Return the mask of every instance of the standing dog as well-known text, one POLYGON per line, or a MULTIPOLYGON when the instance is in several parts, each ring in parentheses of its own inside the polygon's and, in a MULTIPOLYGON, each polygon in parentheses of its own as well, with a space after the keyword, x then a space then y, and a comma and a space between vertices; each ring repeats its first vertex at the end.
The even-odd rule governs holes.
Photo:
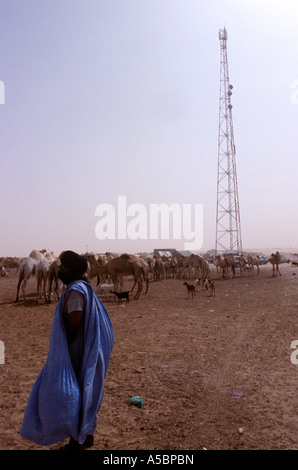
POLYGON ((129 291, 122 292, 118 292, 114 291, 112 292, 117 296, 118 300, 118 304, 122 304, 122 300, 125 299, 126 299, 126 303, 130 302, 129 301, 129 291))
POLYGON ((195 286, 193 285, 191 285, 186 282, 184 282, 183 285, 186 285, 188 293, 188 298, 191 294, 192 298, 193 298, 195 294, 195 286))

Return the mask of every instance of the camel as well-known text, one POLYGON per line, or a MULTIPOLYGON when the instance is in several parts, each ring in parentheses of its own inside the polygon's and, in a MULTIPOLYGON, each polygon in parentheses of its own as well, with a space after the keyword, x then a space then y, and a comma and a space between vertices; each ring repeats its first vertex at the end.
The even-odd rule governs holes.
MULTIPOLYGON (((50 269, 53 263, 57 262, 59 267, 60 262, 52 252, 44 250, 40 250, 44 257, 44 259, 39 262, 36 269, 37 287, 37 300, 43 297, 46 303, 49 303, 51 294, 48 291, 47 287, 49 287, 48 285, 50 273, 50 269), (43 284, 43 296, 41 289, 43 284)), ((57 269, 57 276, 58 274, 58 267, 57 269)))
POLYGON ((257 267, 257 275, 259 275, 259 258, 257 256, 253 255, 249 255, 248 258, 249 270, 253 269, 255 264, 257 267))
POLYGON ((17 288, 17 293, 15 301, 18 302, 19 300, 19 290, 22 283, 22 287, 23 297, 25 301, 26 297, 25 291, 27 282, 30 276, 36 273, 36 267, 38 263, 38 261, 33 258, 29 257, 22 261, 20 265, 20 270, 18 283, 17 288))
POLYGON ((31 251, 31 252, 28 258, 25 258, 22 262, 20 266, 20 270, 18 283, 17 288, 16 303, 19 299, 19 290, 22 283, 22 287, 23 297, 26 301, 25 289, 26 289, 27 282, 31 275, 36 275, 37 285, 37 300, 42 297, 41 292, 42 286, 43 284, 43 294, 47 303, 47 284, 50 266, 56 258, 52 252, 45 250, 40 251, 35 249, 31 251))
POLYGON ((88 253, 84 255, 83 255, 87 261, 88 267, 86 272, 86 276, 88 280, 90 280, 97 276, 97 285, 102 284, 106 281, 106 277, 104 269, 99 271, 98 266, 103 267, 107 264, 109 259, 112 259, 112 256, 108 256, 104 255, 102 256, 98 256, 94 253, 88 253))
POLYGON ((217 273, 220 278, 219 270, 220 272, 221 266, 220 268, 220 263, 218 259, 215 255, 212 255, 211 259, 211 263, 215 265, 216 267, 217 273))
POLYGON ((177 271, 178 263, 177 258, 173 257, 170 260, 170 265, 171 275, 174 279, 175 275, 176 271, 177 271))
POLYGON ((202 280, 202 284, 210 275, 210 270, 209 266, 208 261, 199 255, 193 254, 189 256, 188 256, 184 262, 181 274, 182 276, 186 269, 189 269, 190 273, 190 277, 191 279, 194 275, 198 277, 202 280))
POLYGON ((145 294, 147 294, 149 285, 148 271, 149 273, 148 265, 145 261, 131 254, 122 254, 121 256, 113 259, 108 262, 108 272, 114 284, 118 277, 124 278, 122 277, 129 275, 133 275, 135 283, 132 288, 132 291, 137 283, 138 289, 134 299, 138 300, 143 288, 143 279, 146 285, 145 294))
POLYGON ((43 291, 43 296, 47 303, 47 285, 49 273, 50 265, 48 261, 46 260, 42 260, 37 264, 36 268, 37 290, 37 300, 42 297, 42 289, 43 291))
POLYGON ((208 261, 206 259, 202 258, 201 261, 201 277, 202 281, 204 281, 210 277, 210 269, 208 261))
POLYGON ((149 280, 147 283, 148 278, 144 271, 144 267, 140 259, 133 255, 126 254, 122 254, 121 256, 116 257, 109 260, 106 265, 100 266, 95 259, 95 258, 88 255, 88 260, 97 271, 100 274, 104 274, 111 277, 112 283, 116 286, 119 278, 123 278, 125 276, 133 276, 138 285, 138 289, 136 294, 134 298, 138 300, 143 288, 143 279, 146 278, 146 286, 145 295, 148 290, 148 286, 149 280))
POLYGON ((174 257, 169 257, 164 260, 165 277, 168 278, 175 278, 175 274, 177 269, 178 262, 176 258, 174 257))
POLYGON ((24 259, 20 265, 20 270, 18 283, 17 288, 16 302, 20 301, 19 300, 19 290, 22 283, 22 287, 23 297, 26 301, 26 296, 25 291, 27 282, 31 275, 36 274, 36 269, 39 262, 45 260, 44 255, 38 250, 34 249, 30 254, 29 257, 24 259))
POLYGON ((243 274, 241 273, 247 269, 246 263, 246 259, 244 255, 242 253, 239 258, 240 271, 240 275, 243 274))
POLYGON ((60 297, 59 294, 59 282, 58 273, 61 262, 59 258, 56 258, 51 264, 49 268, 48 281, 48 288, 47 303, 51 303, 52 291, 52 286, 54 281, 55 285, 54 290, 56 295, 57 301, 58 301, 60 297))
POLYGON ((44 250, 41 250, 41 252, 43 255, 46 261, 50 264, 57 259, 53 252, 44 250))
POLYGON ((152 258, 146 258, 146 261, 148 265, 149 271, 148 270, 148 275, 150 274, 151 279, 153 280, 154 278, 154 270, 155 260, 152 258))
MULTIPOLYGON (((146 260, 141 258, 139 258, 134 255, 129 255, 132 261, 136 261, 139 262, 142 266, 143 275, 143 279, 146 285, 145 294, 148 292, 149 282, 149 266, 146 260)), ((131 292, 133 291, 136 284, 137 284, 137 280, 135 277, 135 281, 133 287, 132 286, 131 292)))
POLYGON ((171 269, 170 261, 169 259, 165 259, 163 262, 165 274, 165 278, 167 279, 171 277, 170 269, 171 269))
POLYGON ((212 257, 212 262, 216 267, 219 279, 221 277, 223 278, 225 273, 226 267, 226 263, 224 258, 223 255, 217 255, 212 257))
POLYGON ((232 277, 236 276, 235 275, 235 264, 236 266, 235 260, 233 256, 229 254, 223 254, 225 255, 220 254, 222 255, 216 255, 213 262, 221 269, 221 277, 224 278, 228 278, 228 269, 231 268, 232 270, 232 277))
POLYGON ((214 257, 214 263, 217 267, 217 270, 220 270, 221 274, 221 278, 223 278, 225 277, 226 269, 227 271, 227 266, 225 258, 223 255, 217 255, 215 256, 214 257))
POLYGON ((232 272, 232 278, 236 277, 235 276, 235 269, 236 263, 234 258, 233 255, 229 254, 225 254, 224 257, 226 261, 227 269, 227 277, 228 275, 228 269, 231 268, 232 272))
POLYGON ((157 258, 155 259, 154 268, 154 281, 160 281, 165 278, 165 269, 163 260, 161 258, 157 258))
POLYGON ((281 261, 281 257, 278 251, 274 254, 272 253, 268 260, 272 264, 273 268, 273 277, 277 276, 277 272, 280 276, 281 274, 279 270, 279 265, 281 261))
POLYGON ((89 253, 90 254, 87 254, 83 255, 87 262, 88 266, 86 273, 87 278, 90 280, 95 277, 97 277, 97 285, 104 283, 108 277, 107 268, 108 261, 106 259, 100 258, 99 259, 97 255, 89 253))
POLYGON ((184 263, 184 257, 182 257, 177 259, 177 265, 176 269, 177 273, 177 279, 181 279, 182 278, 184 263))

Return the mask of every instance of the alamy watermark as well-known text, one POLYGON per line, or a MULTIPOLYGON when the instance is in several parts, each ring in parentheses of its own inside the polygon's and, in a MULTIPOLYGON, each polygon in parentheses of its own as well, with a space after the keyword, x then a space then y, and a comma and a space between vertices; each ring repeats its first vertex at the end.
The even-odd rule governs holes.
POLYGON ((95 234, 98 239, 103 240, 123 240, 127 239, 134 240, 156 240, 160 239, 165 240, 184 240, 184 250, 198 250, 202 247, 203 241, 203 204, 178 204, 174 203, 169 205, 164 203, 158 204, 150 204, 148 208, 145 205, 137 203, 127 205, 126 196, 118 196, 117 207, 115 208, 112 204, 104 203, 97 206, 95 212, 95 216, 99 218, 95 228, 95 234))

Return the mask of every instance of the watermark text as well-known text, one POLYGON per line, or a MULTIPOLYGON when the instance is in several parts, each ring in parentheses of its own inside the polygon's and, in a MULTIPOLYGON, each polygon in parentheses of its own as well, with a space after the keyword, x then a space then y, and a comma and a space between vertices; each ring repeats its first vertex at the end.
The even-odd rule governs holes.
POLYGON ((117 209, 112 204, 104 203, 97 206, 95 212, 95 216, 99 218, 95 228, 95 234, 98 239, 121 240, 127 239, 134 240, 156 240, 160 239, 165 240, 184 240, 184 250, 198 250, 202 247, 203 241, 203 204, 195 204, 150 204, 148 209, 145 205, 137 203, 127 205, 126 196, 118 196, 117 209))

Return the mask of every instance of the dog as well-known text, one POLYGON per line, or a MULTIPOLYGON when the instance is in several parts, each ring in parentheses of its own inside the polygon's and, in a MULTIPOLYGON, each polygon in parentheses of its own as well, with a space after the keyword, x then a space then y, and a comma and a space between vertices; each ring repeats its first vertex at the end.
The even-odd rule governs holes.
POLYGON ((215 285, 213 279, 212 281, 210 280, 206 280, 207 283, 208 281, 208 287, 206 287, 208 291, 209 287, 211 292, 210 295, 211 296, 215 296, 215 285))
POLYGON ((118 300, 118 304, 122 304, 122 300, 125 299, 126 299, 126 303, 130 302, 129 301, 129 291, 121 292, 116 292, 114 289, 113 293, 117 296, 118 300))
POLYGON ((183 285, 186 285, 188 293, 188 298, 191 294, 192 298, 193 298, 195 294, 195 286, 193 285, 191 285, 186 282, 184 282, 183 285))

